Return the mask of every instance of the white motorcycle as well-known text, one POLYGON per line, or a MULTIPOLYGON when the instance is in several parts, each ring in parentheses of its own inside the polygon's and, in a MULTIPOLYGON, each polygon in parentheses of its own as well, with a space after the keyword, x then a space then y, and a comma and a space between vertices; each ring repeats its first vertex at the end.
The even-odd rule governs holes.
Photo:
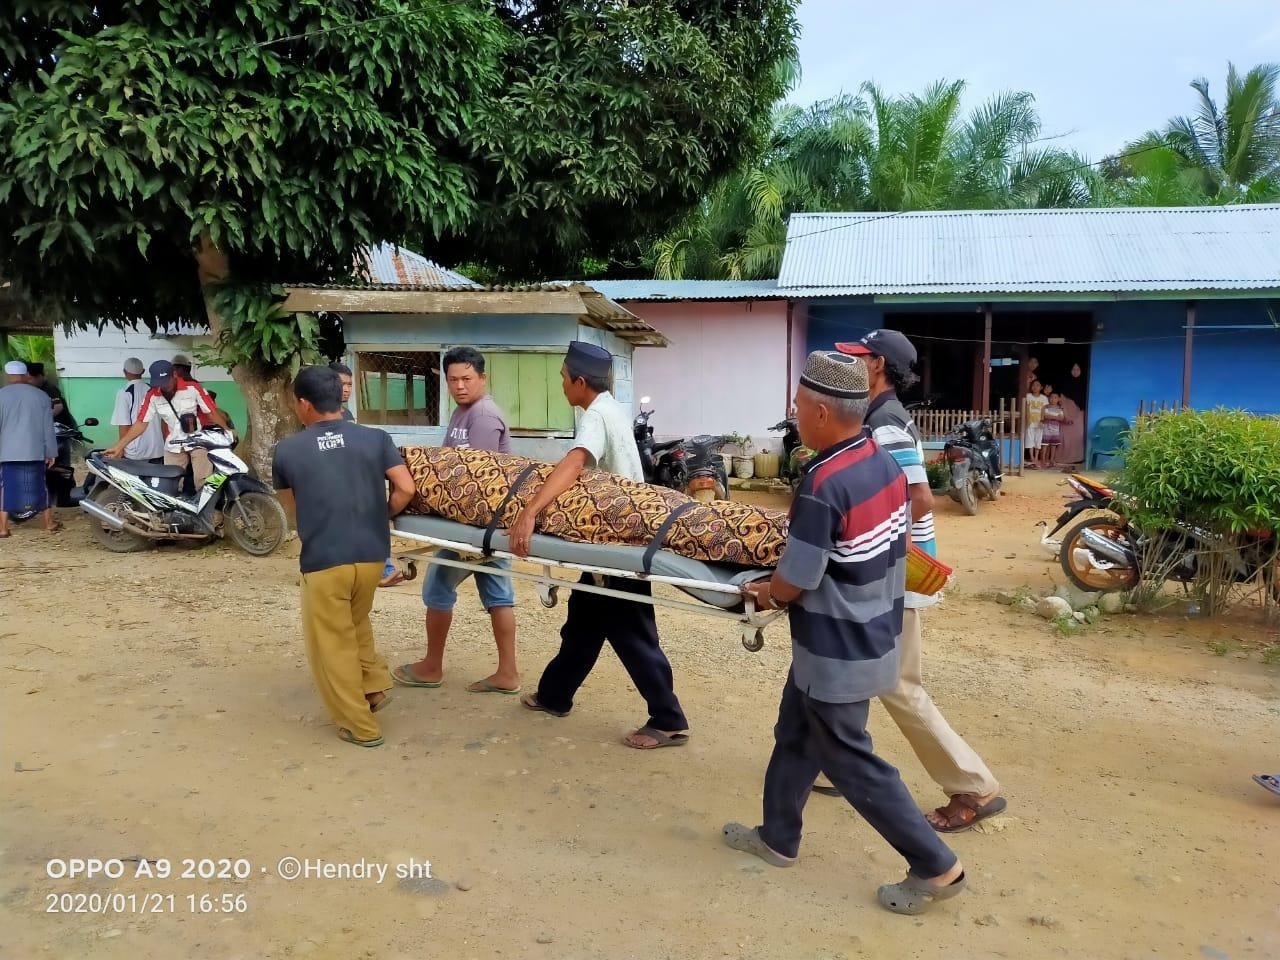
POLYGON ((287 537, 288 524, 285 512, 271 489, 250 473, 248 466, 233 453, 234 435, 217 427, 207 427, 185 437, 181 450, 206 449, 214 471, 193 498, 179 494, 186 468, 137 461, 105 458, 101 450, 93 450, 85 460, 88 471, 80 507, 97 522, 91 526, 98 541, 110 551, 126 553, 145 549, 155 542, 172 540, 204 543, 223 536, 251 555, 264 556, 274 552, 287 537))

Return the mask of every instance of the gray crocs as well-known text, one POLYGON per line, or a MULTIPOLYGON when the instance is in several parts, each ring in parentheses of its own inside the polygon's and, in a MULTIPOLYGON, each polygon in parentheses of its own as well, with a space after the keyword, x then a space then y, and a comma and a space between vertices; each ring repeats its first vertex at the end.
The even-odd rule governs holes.
POLYGON ((792 867, 796 862, 796 858, 784 856, 770 848, 760 837, 757 828, 750 828, 732 821, 723 827, 724 842, 731 848, 754 855, 776 867, 792 867))
POLYGON ((878 890, 878 899, 881 905, 892 912, 907 915, 919 915, 929 910, 934 902, 954 898, 967 887, 967 876, 962 872, 958 879, 945 887, 940 887, 909 873, 901 883, 881 885, 878 890))

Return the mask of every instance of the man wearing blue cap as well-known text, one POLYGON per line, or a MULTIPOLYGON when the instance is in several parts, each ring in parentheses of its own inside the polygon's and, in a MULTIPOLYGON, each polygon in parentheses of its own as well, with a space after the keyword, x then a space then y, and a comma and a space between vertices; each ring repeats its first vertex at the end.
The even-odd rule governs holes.
POLYGON ((230 429, 225 415, 218 410, 212 398, 199 384, 188 381, 178 375, 170 361, 156 360, 149 368, 149 390, 144 398, 135 424, 120 437, 116 445, 105 451, 107 458, 121 458, 130 443, 144 434, 155 419, 160 419, 165 437, 164 460, 166 465, 191 466, 197 491, 212 472, 212 467, 205 449, 184 450, 182 444, 187 436, 201 429, 200 414, 205 415, 222 429, 230 429))
MULTIPOLYGON (((672 669, 660 646, 653 606, 643 603, 574 590, 569 601, 560 650, 545 669, 535 694, 524 694, 520 700, 529 709, 563 717, 571 710, 574 696, 591 671, 605 642, 609 642, 649 708, 648 722, 623 738, 626 745, 640 750, 682 745, 688 741, 687 722, 674 691, 672 669)), ((596 468, 643 484, 643 470, 632 431, 630 414, 612 395, 612 356, 608 351, 587 342, 571 342, 562 370, 562 390, 570 404, 584 411, 577 428, 573 447, 529 501, 509 533, 511 549, 517 556, 527 557, 538 515, 577 482, 584 469, 596 468)), ((646 598, 652 594, 649 583, 641 581, 606 578, 607 587, 646 598)), ((590 575, 584 574, 582 583, 590 582, 590 575)))

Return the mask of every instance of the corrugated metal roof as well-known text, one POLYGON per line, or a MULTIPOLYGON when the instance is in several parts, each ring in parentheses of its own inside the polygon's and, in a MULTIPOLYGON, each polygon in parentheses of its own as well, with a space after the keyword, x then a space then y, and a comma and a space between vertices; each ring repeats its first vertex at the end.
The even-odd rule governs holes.
POLYGON ((611 299, 617 301, 647 301, 784 299, 786 294, 780 291, 776 280, 744 281, 722 280, 591 280, 590 285, 611 299))
POLYGON ((356 272, 373 283, 390 284, 404 286, 422 285, 454 289, 479 287, 473 281, 462 275, 441 266, 419 254, 397 245, 384 243, 364 250, 356 272))
POLYGON ((1280 204, 1215 207, 864 213, 798 214, 791 217, 778 287, 787 293, 807 296, 952 293, 1060 293, 1241 290, 1280 288, 1280 204))
POLYGON ((469 280, 462 284, 452 283, 422 283, 366 282, 352 281, 354 282, 314 283, 292 283, 285 285, 291 288, 306 289, 330 289, 386 291, 439 292, 563 292, 573 290, 573 285, 566 283, 538 283, 524 284, 482 285, 469 280))

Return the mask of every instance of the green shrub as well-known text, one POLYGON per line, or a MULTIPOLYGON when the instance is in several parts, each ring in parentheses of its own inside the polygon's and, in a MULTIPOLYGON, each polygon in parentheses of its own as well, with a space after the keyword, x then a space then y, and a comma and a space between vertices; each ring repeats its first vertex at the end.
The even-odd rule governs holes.
POLYGON ((1117 486, 1132 498, 1125 511, 1147 532, 1171 528, 1176 520, 1193 523, 1221 533, 1237 533, 1253 530, 1280 530, 1280 418, 1252 416, 1241 411, 1183 411, 1161 415, 1135 434, 1117 486))
POLYGON ((946 490, 950 484, 950 465, 943 457, 939 456, 932 460, 926 462, 925 467, 930 488, 934 490, 946 490))
MULTIPOLYGON (((1178 524, 1188 524, 1220 534, 1220 540, 1192 545, 1198 552, 1196 582, 1190 586, 1211 616, 1226 608, 1234 583, 1233 567, 1238 535, 1256 531, 1280 532, 1280 418, 1255 416, 1239 411, 1221 409, 1201 412, 1188 410, 1160 415, 1138 429, 1115 487, 1124 495, 1120 508, 1151 539, 1143 585, 1158 594, 1168 570, 1158 568, 1162 554, 1176 561, 1183 549, 1178 524), (1161 537, 1173 540, 1168 550, 1160 548, 1161 537)), ((1270 582, 1260 585, 1273 603, 1280 595, 1276 581, 1280 573, 1275 560, 1268 561, 1270 582)))

